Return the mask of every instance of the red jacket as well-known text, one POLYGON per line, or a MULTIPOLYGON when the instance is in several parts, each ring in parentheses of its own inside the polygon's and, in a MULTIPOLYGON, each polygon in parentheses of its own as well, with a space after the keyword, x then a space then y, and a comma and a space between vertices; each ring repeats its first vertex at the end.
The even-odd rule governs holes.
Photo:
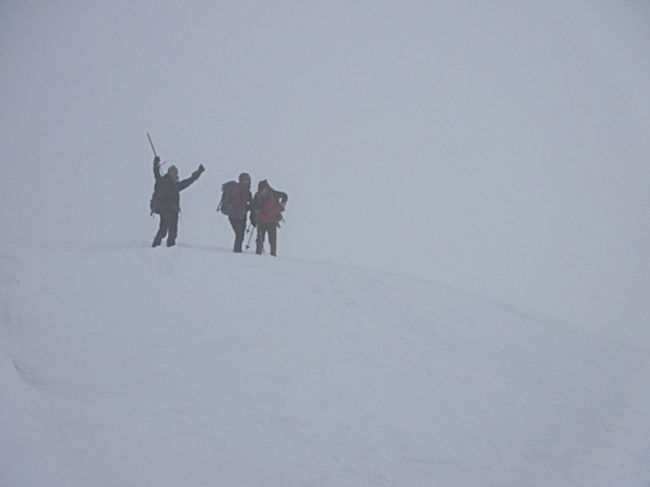
POLYGON ((284 205, 288 198, 285 192, 277 191, 270 188, 266 188, 257 192, 253 200, 252 208, 256 223, 268 224, 269 223, 278 223, 281 219, 281 214, 284 209, 284 205))

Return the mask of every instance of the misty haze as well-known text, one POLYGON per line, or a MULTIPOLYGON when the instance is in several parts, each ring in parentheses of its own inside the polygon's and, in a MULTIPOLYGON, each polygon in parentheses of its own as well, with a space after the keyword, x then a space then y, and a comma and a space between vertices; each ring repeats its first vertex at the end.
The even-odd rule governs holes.
POLYGON ((650 4, 644 1, 505 2, 436 1, 386 2, 198 2, 150 1, 24 2, 9 0, 0 4, 0 146, 3 152, 0 186, 0 405, 0 437, 0 485, 221 485, 303 485, 434 485, 437 479, 448 485, 546 485, 648 485, 650 440, 650 129, 650 4), (222 184, 249 173, 253 195, 262 179, 289 196, 277 236, 277 257, 255 255, 255 243, 234 256, 232 226, 218 210, 222 184), (159 224, 149 207, 154 181, 149 132, 165 171, 174 164, 182 181, 202 166, 206 169, 181 196, 176 248, 150 248, 159 224), (249 451, 263 456, 246 470, 249 451))

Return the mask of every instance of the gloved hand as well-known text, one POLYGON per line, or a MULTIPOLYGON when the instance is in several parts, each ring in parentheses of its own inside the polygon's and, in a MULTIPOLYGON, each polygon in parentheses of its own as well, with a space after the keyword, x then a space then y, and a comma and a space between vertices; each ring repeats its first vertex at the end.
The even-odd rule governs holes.
POLYGON ((192 176, 196 178, 198 178, 201 174, 201 173, 205 171, 204 165, 200 164, 197 170, 192 173, 192 176))
POLYGON ((154 159, 154 166, 156 166, 156 167, 160 165, 160 158, 159 156, 155 156, 154 159))
POLYGON ((256 223, 256 219, 252 213, 250 215, 250 222, 253 227, 256 227, 257 221, 256 223))

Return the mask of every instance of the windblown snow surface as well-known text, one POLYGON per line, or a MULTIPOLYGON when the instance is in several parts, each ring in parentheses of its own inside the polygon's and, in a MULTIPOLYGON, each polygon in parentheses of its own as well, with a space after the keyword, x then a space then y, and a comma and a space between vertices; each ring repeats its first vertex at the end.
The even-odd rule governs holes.
POLYGON ((355 486, 543 486, 650 486, 650 357, 644 352, 600 337, 584 334, 492 301, 432 283, 329 263, 232 254, 222 249, 197 247, 149 248, 146 244, 34 247, 0 244, 0 483, 1 487, 355 486))

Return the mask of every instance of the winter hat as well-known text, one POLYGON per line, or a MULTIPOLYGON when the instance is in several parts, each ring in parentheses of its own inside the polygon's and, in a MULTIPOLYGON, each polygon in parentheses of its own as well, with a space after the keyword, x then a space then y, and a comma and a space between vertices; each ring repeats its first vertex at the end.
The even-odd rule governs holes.
POLYGON ((238 179, 239 183, 249 183, 251 182, 251 178, 249 174, 245 172, 243 172, 239 175, 238 179))

